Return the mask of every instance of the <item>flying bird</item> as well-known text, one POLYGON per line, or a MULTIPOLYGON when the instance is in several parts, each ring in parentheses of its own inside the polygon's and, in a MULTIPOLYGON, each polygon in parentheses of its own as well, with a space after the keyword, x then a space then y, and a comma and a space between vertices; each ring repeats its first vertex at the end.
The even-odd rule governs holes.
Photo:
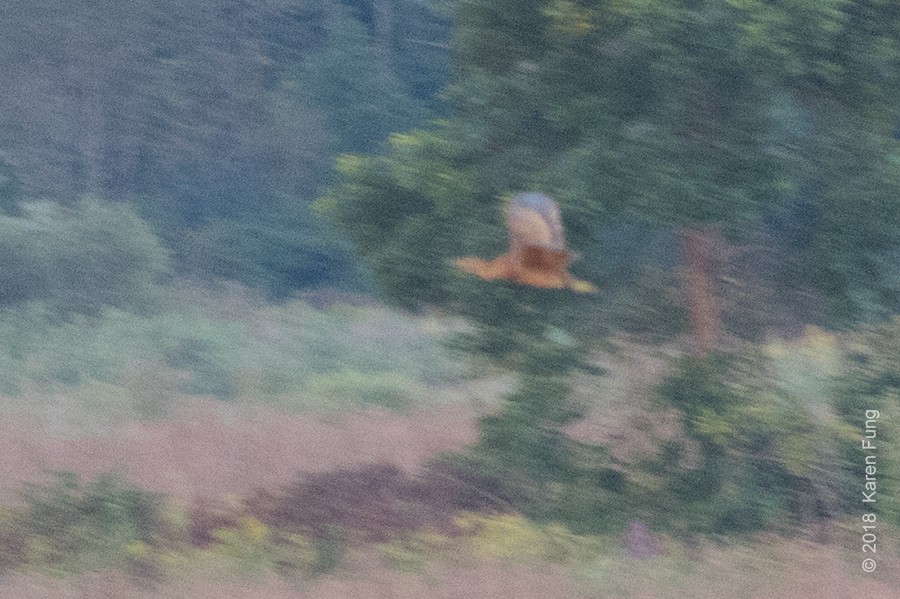
POLYGON ((510 280, 520 284, 539 288, 568 289, 582 293, 595 293, 596 289, 591 283, 574 278, 569 272, 569 266, 578 257, 568 249, 557 203, 548 196, 540 193, 531 192, 515 195, 506 207, 506 222, 509 233, 509 248, 507 253, 490 260, 473 257, 463 257, 454 261, 454 265, 462 270, 488 281, 510 280))

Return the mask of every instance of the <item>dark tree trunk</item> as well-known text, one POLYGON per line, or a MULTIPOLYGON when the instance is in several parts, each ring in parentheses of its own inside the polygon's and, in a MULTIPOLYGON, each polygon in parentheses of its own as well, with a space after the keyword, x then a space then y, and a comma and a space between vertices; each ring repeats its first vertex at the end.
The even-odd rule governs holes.
POLYGON ((704 355, 717 347, 720 327, 720 318, 719 307, 715 291, 717 259, 714 253, 716 244, 712 234, 708 231, 701 229, 689 229, 684 232, 688 308, 691 331, 693 337, 695 354, 704 355))

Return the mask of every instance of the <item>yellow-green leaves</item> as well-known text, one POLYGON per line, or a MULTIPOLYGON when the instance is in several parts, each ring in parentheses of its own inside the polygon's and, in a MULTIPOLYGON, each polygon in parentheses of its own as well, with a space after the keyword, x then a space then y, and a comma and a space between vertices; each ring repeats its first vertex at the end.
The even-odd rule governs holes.
POLYGON ((555 0, 541 10, 551 21, 551 28, 555 33, 567 36, 581 36, 591 31, 594 27, 592 23, 596 11, 579 6, 570 0, 555 0))

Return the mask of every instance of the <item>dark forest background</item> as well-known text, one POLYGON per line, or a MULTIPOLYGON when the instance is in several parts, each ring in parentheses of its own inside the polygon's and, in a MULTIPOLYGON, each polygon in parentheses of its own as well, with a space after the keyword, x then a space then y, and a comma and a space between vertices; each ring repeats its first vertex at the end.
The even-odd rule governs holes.
MULTIPOLYGON (((18 205, 27 199, 53 202, 54 220, 88 196, 134 209, 160 239, 177 274, 234 279, 281 296, 298 289, 321 286, 368 288, 365 277, 345 240, 309 210, 311 202, 333 178, 331 164, 338 153, 376 151, 390 132, 423 125, 444 111, 439 92, 449 79, 452 4, 417 0, 394 2, 349 1, 163 2, 123 1, 39 3, 14 0, 0 6, 0 205, 7 215, 20 215, 18 205)), ((35 292, 26 280, 0 292, 3 303, 19 302, 35 292)), ((19 260, 29 260, 8 247, 10 232, 5 230, 0 246, 19 260)), ((13 276, 5 263, 5 280, 13 276)))

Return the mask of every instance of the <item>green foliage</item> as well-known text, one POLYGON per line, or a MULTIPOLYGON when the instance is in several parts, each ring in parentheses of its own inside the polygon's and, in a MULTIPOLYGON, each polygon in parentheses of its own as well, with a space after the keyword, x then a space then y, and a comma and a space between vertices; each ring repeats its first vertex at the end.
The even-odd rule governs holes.
POLYGON ((337 410, 356 405, 372 405, 394 410, 402 410, 412 405, 416 399, 426 394, 426 388, 410 378, 398 373, 392 372, 363 373, 351 370, 344 370, 332 373, 311 375, 307 381, 305 391, 311 402, 337 410))
POLYGON ((900 521, 900 497, 896 491, 900 482, 900 470, 897 466, 897 459, 900 455, 900 427, 897 423, 900 416, 900 316, 889 321, 867 327, 854 336, 844 355, 844 370, 833 394, 834 406, 842 424, 842 465, 853 485, 848 492, 847 502, 862 500, 858 493, 862 485, 867 456, 874 455, 877 462, 877 503, 871 504, 872 510, 896 523, 900 521), (873 449, 862 448, 862 439, 868 439, 873 449))
POLYGON ((889 321, 867 327, 854 338, 846 357, 847 371, 842 377, 842 388, 836 399, 836 408, 839 415, 849 422, 861 425, 864 419, 857 408, 891 410, 896 402, 900 386, 900 317, 895 317, 889 321))
POLYGON ((660 389, 661 398, 679 411, 688 442, 672 444, 657 462, 649 465, 649 471, 663 477, 666 500, 654 503, 669 505, 667 524, 675 530, 699 530, 712 533, 746 532, 790 522, 800 525, 815 522, 841 507, 832 500, 846 480, 829 473, 835 456, 835 431, 813 414, 812 407, 757 381, 759 367, 749 358, 742 364, 722 355, 714 355, 704 359, 686 358, 660 389))
POLYGON ((445 333, 434 319, 417 319, 381 308, 336 307, 320 311, 301 301, 263 306, 253 305, 247 292, 218 295, 200 290, 171 289, 163 310, 155 314, 141 314, 109 309, 101 317, 60 320, 52 310, 38 304, 0 311, 0 333, 5 341, 0 351, 0 393, 14 395, 29 389, 48 395, 67 386, 67 396, 100 419, 135 415, 150 418, 162 417, 181 393, 215 396, 222 399, 273 403, 294 409, 336 409, 370 404, 399 410, 434 396, 436 390, 458 381, 463 369, 440 344, 445 333))
POLYGON ((324 24, 326 40, 321 50, 302 61, 291 77, 298 84, 297 91, 308 105, 323 109, 328 116, 330 127, 335 133, 341 151, 368 151, 373 149, 392 131, 406 129, 421 118, 424 110, 403 88, 388 64, 384 63, 377 49, 378 41, 371 38, 360 23, 354 19, 344 17, 328 19, 324 24))
POLYGON ((477 0, 461 2, 459 14, 458 49, 463 64, 498 74, 504 74, 516 59, 525 59, 538 55, 547 18, 540 11, 544 3, 539 0, 530 0, 526 2, 515 2, 511 0, 489 1, 477 0))
POLYGON ((332 190, 319 201, 317 207, 349 234, 359 252, 371 263, 379 286, 393 300, 406 308, 431 303, 441 303, 450 284, 447 259, 452 257, 452 243, 465 226, 459 219, 469 207, 475 187, 471 176, 456 165, 459 152, 453 145, 431 133, 419 132, 406 135, 393 135, 390 141, 390 155, 386 157, 343 156, 338 160, 337 169, 347 183, 332 190))
POLYGON ((526 561, 541 560, 555 562, 566 562, 582 560, 597 553, 600 545, 599 539, 574 535, 564 526, 558 524, 538 525, 517 514, 480 515, 476 514, 462 514, 454 522, 464 535, 464 543, 467 551, 482 559, 514 559, 526 561))
POLYGON ((845 326, 858 320, 875 321, 888 317, 896 310, 900 299, 900 281, 897 276, 900 207, 896 199, 900 184, 897 167, 900 154, 896 142, 883 136, 844 132, 840 145, 835 144, 825 151, 829 153, 820 165, 838 163, 837 154, 845 157, 840 161, 849 169, 845 177, 837 178, 834 172, 821 178, 828 183, 821 198, 819 227, 806 253, 807 260, 811 263, 815 273, 810 277, 816 287, 825 291, 831 302, 832 321, 845 326))
MULTIPOLYGON (((294 289, 331 285, 360 288, 365 280, 345 239, 309 210, 309 198, 331 178, 328 164, 337 152, 370 151, 378 147, 391 131, 407 129, 423 120, 447 58, 447 50, 426 46, 432 64, 408 60, 403 52, 390 52, 390 46, 406 47, 408 38, 385 40, 367 30, 366 15, 354 15, 339 4, 326 9, 305 7, 321 41, 292 64, 279 65, 276 89, 260 91, 260 97, 267 99, 259 117, 265 124, 266 140, 247 134, 246 145, 262 145, 258 152, 272 156, 270 165, 249 165, 256 188, 250 188, 242 181, 223 185, 209 180, 200 203, 207 204, 206 196, 218 195, 234 208, 227 211, 211 206, 210 215, 187 213, 172 224, 170 216, 155 209, 158 225, 180 233, 170 241, 176 247, 180 266, 190 273, 230 279, 270 291, 282 298, 294 289), (185 231, 184 220, 193 226, 185 231)), ((399 28, 384 35, 399 36, 401 31, 426 33, 436 26, 439 34, 441 21, 430 7, 410 3, 411 14, 398 8, 386 17, 399 28)), ((185 210, 183 200, 175 209, 185 210)))
MULTIPOLYGON (((575 297, 468 278, 448 270, 448 261, 463 255, 497 256, 506 244, 500 217, 503 198, 516 191, 539 188, 558 200, 574 248, 593 249, 611 217, 626 210, 661 229, 714 228, 736 239, 750 239, 783 214, 796 214, 793 234, 802 268, 794 273, 792 260, 780 278, 787 289, 815 289, 832 303, 832 323, 878 317, 893 308, 899 220, 895 140, 888 138, 897 116, 897 11, 891 4, 841 0, 799 3, 626 1, 594 6, 584 2, 472 0, 460 3, 457 37, 458 70, 447 94, 454 114, 429 130, 396 136, 380 155, 341 158, 338 182, 320 203, 373 266, 378 284, 394 302, 413 307, 434 304, 466 317, 475 329, 456 341, 474 356, 519 371, 523 382, 498 413, 484 419, 475 459, 519 490, 516 500, 527 514, 561 513, 547 485, 560 485, 570 497, 569 514, 600 512, 591 476, 610 467, 601 460, 592 473, 578 462, 585 450, 571 443, 557 428, 577 415, 567 403, 567 376, 577 367, 597 328, 590 326, 595 314, 575 297)), ((648 467, 664 480, 662 493, 685 521, 670 523, 679 530, 742 531, 764 528, 783 517, 812 518, 831 509, 838 477, 821 476, 836 450, 808 398, 760 381, 768 366, 756 355, 742 365, 718 355, 708 360, 686 360, 660 390, 667 403, 681 413, 686 440, 648 467)), ((648 326, 622 310, 615 316, 632 328, 677 334, 679 314, 651 298, 635 302, 648 326)), ((641 498, 640 476, 627 477, 618 493, 641 498)), ((600 273, 607 253, 586 256, 584 270, 600 273)), ((659 506, 660 498, 649 495, 640 501, 659 506)))
MULTIPOLYGON (((888 134, 897 119, 900 11, 893 3, 856 0, 779 2, 622 0, 598 6, 571 0, 468 0, 461 2, 456 33, 456 78, 446 95, 452 115, 427 129, 391 136, 381 155, 340 157, 337 181, 317 205, 352 240, 388 298, 405 308, 436 306, 469 319, 473 329, 456 343, 475 357, 519 372, 523 379, 499 412, 485 419, 473 461, 507 485, 505 497, 533 517, 561 517, 580 530, 611 530, 632 513, 609 507, 625 498, 666 522, 651 506, 672 508, 671 528, 717 532, 760 529, 785 516, 801 518, 833 508, 837 476, 822 476, 837 455, 853 464, 859 457, 834 448, 847 427, 823 425, 809 399, 824 390, 785 359, 776 388, 739 377, 729 359, 685 360, 660 393, 681 416, 686 439, 645 467, 660 485, 642 487, 641 472, 620 473, 604 453, 572 443, 559 429, 579 415, 568 399, 570 374, 580 367, 597 330, 593 299, 480 281, 451 270, 449 260, 466 255, 496 256, 506 246, 501 204, 510 193, 538 187, 559 200, 571 244, 588 256, 577 268, 612 279, 637 260, 633 246, 601 247, 610 219, 627 209, 657 230, 714 226, 734 237, 752 237, 766 218, 794 216, 792 259, 782 278, 790 288, 814 289, 828 297, 834 324, 882 318, 898 305, 897 250, 900 215, 897 143, 888 134)), ((182 271, 235 279, 283 294, 300 285, 331 283, 350 276, 348 246, 309 214, 305 203, 330 176, 321 174, 324 154, 375 151, 388 133, 421 122, 436 79, 428 69, 414 73, 408 32, 436 19, 433 5, 409 0, 390 5, 418 8, 413 18, 394 10, 392 33, 368 1, 347 2, 353 9, 307 2, 260 4, 208 13, 183 3, 141 10, 128 20, 109 2, 96 9, 109 18, 85 18, 92 36, 71 27, 48 51, 70 57, 81 80, 70 83, 78 93, 56 87, 57 73, 21 54, 22 34, 7 20, 0 45, 22 60, 1 74, 24 89, 49 89, 41 97, 76 100, 28 108, 0 90, 0 144, 23 153, 24 181, 61 198, 84 191, 145 198, 144 207, 177 254, 182 271), (111 63, 94 60, 101 48, 118 47, 115 15, 154 47, 111 63)), ((130 400, 143 414, 159 414, 154 401, 138 395, 145 373, 132 364, 157 365, 186 392, 226 398, 252 397, 296 407, 368 403, 402 408, 423 392, 423 384, 456 376, 433 343, 414 329, 388 335, 393 318, 380 311, 315 311, 298 301, 266 310, 276 325, 201 310, 137 317, 167 269, 167 254, 142 222, 125 206, 86 200, 70 208, 34 202, 13 213, 21 195, 5 162, 0 165, 0 305, 16 307, 0 314, 0 392, 81 385, 94 396, 95 408, 130 400)), ((895 335, 871 334, 848 376, 849 390, 835 404, 844 424, 858 426, 862 405, 892 413, 895 407, 895 335)), ((664 338, 678 333, 682 317, 662 300, 665 282, 647 277, 618 293, 613 318, 631 330, 664 338)), ((55 31, 64 25, 26 10, 40 24, 28 31, 55 31)))
MULTIPOLYGON (((107 567, 130 567, 132 557, 138 553, 137 547, 158 548, 167 535, 162 510, 161 498, 144 492, 113 476, 102 476, 87 484, 82 483, 71 473, 60 473, 52 483, 44 486, 29 486, 23 494, 25 507, 4 524, 16 534, 24 545, 21 562, 15 565, 41 568, 54 572, 69 572, 107 567)), ((3 533, 11 534, 7 527, 3 533)))
POLYGON ((121 387, 126 398, 138 390, 131 378, 150 368, 189 372, 191 377, 183 384, 186 391, 199 394, 213 394, 228 398, 234 394, 233 368, 242 333, 240 328, 225 322, 207 319, 195 314, 137 315, 121 311, 109 311, 98 319, 76 319, 60 323, 53 313, 38 306, 32 306, 27 309, 3 311, 0 328, 6 331, 12 345, 2 356, 17 367, 8 374, 7 387, 12 390, 28 384, 48 393, 59 386, 78 386, 93 381, 121 387))
POLYGON ((328 194, 327 204, 378 272, 380 286, 404 305, 449 302, 457 290, 446 277, 446 261, 458 255, 472 255, 501 248, 498 202, 504 194, 537 187, 559 200, 575 248, 598 235, 606 219, 627 207, 664 227, 717 227, 734 237, 745 238, 761 228, 762 219, 811 201, 816 213, 803 224, 814 236, 804 249, 807 270, 784 277, 795 288, 812 286, 833 300, 835 322, 875 316, 895 299, 894 263, 900 219, 895 198, 899 189, 889 133, 898 113, 890 92, 897 84, 897 11, 886 4, 841 1, 775 4, 754 1, 669 3, 659 2, 618 2, 602 8, 561 1, 516 2, 474 0, 460 5, 458 40, 459 69, 447 95, 456 109, 453 118, 437 123, 432 131, 401 136, 379 157, 342 159, 340 184, 328 194), (856 52, 858 38, 871 53, 856 52))
POLYGON ((501 477, 516 480, 535 481, 522 490, 533 489, 536 494, 542 485, 557 481, 568 481, 572 475, 570 448, 564 435, 534 422, 530 413, 510 408, 509 412, 484 419, 481 424, 481 437, 477 451, 501 468, 501 472, 506 471, 501 477))
POLYGON ((275 296, 284 296, 298 286, 340 284, 350 278, 353 268, 350 253, 346 243, 330 238, 322 223, 310 214, 305 222, 264 222, 260 219, 245 221, 222 219, 215 220, 196 230, 188 232, 179 242, 184 268, 205 278, 233 280, 252 287, 268 290, 275 296))
MULTIPOLYGON (((830 0, 824 2, 768 3, 757 0, 735 0, 730 3, 736 10, 742 28, 738 46, 748 62, 774 79, 785 80, 805 91, 824 92, 842 101, 857 101, 864 97, 879 104, 883 99, 876 96, 886 92, 891 82, 896 82, 896 66, 900 56, 900 46, 895 35, 900 27, 900 13, 892 3, 830 0), (862 94, 856 86, 864 82, 881 84, 880 88, 870 88, 862 94)), ((857 108, 871 109, 864 105, 857 108)))
POLYGON ((734 394, 720 377, 725 368, 726 356, 717 355, 709 359, 687 359, 681 366, 679 373, 665 382, 660 391, 661 395, 683 413, 688 434, 707 447, 727 445, 727 437, 734 433, 725 416, 726 411, 735 407, 739 403, 734 394))
POLYGON ((316 553, 315 572, 322 574, 328 574, 334 572, 340 564, 344 556, 345 548, 338 531, 334 529, 330 529, 324 537, 318 538, 314 541, 314 545, 316 553))
POLYGON ((613 321, 625 331, 647 341, 654 342, 669 340, 674 338, 686 329, 687 317, 683 295, 674 276, 657 268, 645 267, 638 274, 635 280, 620 293, 613 307, 614 312, 613 321))
POLYGON ((569 385, 565 378, 541 374, 524 376, 516 392, 506 398, 502 410, 481 420, 479 444, 472 448, 466 470, 475 472, 478 488, 491 484, 497 487, 491 494, 505 498, 505 504, 539 521, 560 521, 579 534, 607 533, 622 530, 633 510, 623 503, 630 492, 629 483, 622 472, 618 471, 605 448, 577 443, 561 431, 561 427, 579 417, 580 413, 569 397, 569 385))
POLYGON ((400 571, 421 573, 426 567, 429 561, 448 544, 447 539, 434 533, 416 533, 403 538, 393 540, 380 546, 379 551, 382 558, 389 567, 400 571))
POLYGON ((0 573, 10 570, 38 570, 56 575, 89 571, 120 569, 143 579, 158 579, 169 573, 177 573, 179 564, 190 565, 193 571, 218 564, 247 575, 261 571, 274 571, 283 576, 311 576, 334 566, 323 565, 323 553, 331 550, 321 546, 325 541, 315 542, 297 534, 271 529, 251 516, 239 515, 211 531, 211 544, 200 551, 189 546, 189 522, 182 513, 171 510, 160 496, 144 492, 114 475, 104 475, 84 484, 72 473, 57 473, 53 481, 40 485, 29 485, 23 493, 23 505, 0 513, 0 573))
POLYGON ((837 336, 814 327, 807 327, 803 337, 792 341, 774 341, 764 345, 764 352, 768 355, 775 384, 782 391, 796 398, 810 409, 818 412, 827 411, 834 385, 842 370, 842 358, 837 336))
MULTIPOLYGON (((450 13, 455 3, 403 0, 373 6, 372 0, 318 2, 314 0, 252 0, 237 6, 196 6, 173 0, 133 2, 127 6, 112 1, 57 3, 69 12, 32 10, 16 0, 0 20, 0 77, 9 83, 0 92, 0 151, 9 152, 28 197, 70 202, 87 194, 136 204, 174 254, 178 269, 197 275, 236 277, 244 283, 265 286, 281 297, 292 290, 330 283, 355 284, 354 258, 330 230, 305 213, 311 200, 331 178, 330 163, 339 151, 372 151, 391 132, 415 126, 441 108, 436 95, 450 74, 450 13), (200 245, 223 253, 223 260, 204 260, 189 246, 196 236, 200 245), (25 50, 34 44, 47 50, 40 56, 25 50), (109 59, 109 48, 120 49, 114 61, 109 59)), ((0 171, 0 213, 8 213, 20 192, 4 161, 0 171)))
POLYGON ((246 334, 240 326, 196 315, 176 316, 160 323, 157 340, 165 365, 176 370, 190 372, 192 377, 181 386, 184 392, 197 395, 212 395, 222 399, 233 399, 237 392, 236 367, 241 346, 246 334))
POLYGON ((266 525, 251 517, 244 517, 233 527, 225 527, 214 530, 212 534, 214 541, 208 551, 216 557, 225 558, 230 565, 231 569, 245 576, 259 571, 274 570, 283 575, 289 576, 298 574, 305 575, 312 574, 318 567, 318 553, 314 542, 299 535, 270 530, 266 525))
POLYGON ((0 215, 0 255, 4 264, 10 265, 0 275, 0 305, 13 305, 31 301, 42 302, 59 314, 77 313, 95 316, 108 308, 139 309, 148 307, 155 297, 157 281, 168 273, 168 255, 148 226, 128 206, 87 199, 68 209, 53 203, 30 203, 22 206, 23 215, 19 217, 0 215))
POLYGON ((566 527, 558 523, 538 524, 519 514, 482 514, 464 511, 454 519, 455 535, 446 536, 432 532, 420 532, 400 537, 380 546, 380 552, 388 565, 398 570, 423 573, 433 561, 449 554, 466 556, 471 555, 481 560, 511 560, 529 563, 549 562, 570 564, 585 563, 598 555, 601 551, 603 544, 599 538, 574 534, 566 527))

